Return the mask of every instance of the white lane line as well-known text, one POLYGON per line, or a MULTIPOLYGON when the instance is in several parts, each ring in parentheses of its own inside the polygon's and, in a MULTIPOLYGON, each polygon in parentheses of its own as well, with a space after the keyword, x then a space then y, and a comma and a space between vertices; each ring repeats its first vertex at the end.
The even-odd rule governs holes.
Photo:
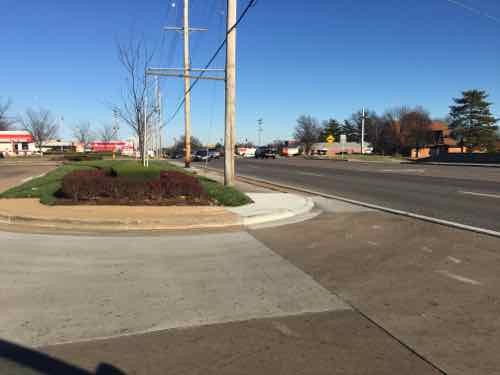
POLYGON ((324 193, 310 189, 272 181, 267 179, 259 178, 246 175, 238 175, 238 178, 252 182, 263 183, 283 188, 302 192, 327 198, 341 201, 356 205, 386 212, 442 225, 488 235, 500 238, 500 231, 497 231, 479 227, 472 226, 438 218, 417 214, 407 211, 395 209, 375 204, 370 203, 347 198, 340 196, 324 193))
POLYGON ((480 285, 482 284, 478 281, 468 278, 455 274, 452 273, 446 270, 437 270, 436 272, 455 280, 465 283, 471 284, 474 285, 480 285))
POLYGON ((22 180, 21 179, 21 183, 25 183, 31 180, 42 177, 47 173, 43 173, 43 174, 28 177, 22 180))
POLYGON ((463 261, 459 259, 451 256, 448 256, 447 259, 457 264, 463 263, 461 262, 463 261))
POLYGON ((296 173, 300 175, 316 177, 325 177, 324 175, 320 174, 319 174, 308 172, 297 171, 296 173))
POLYGON ((500 195, 496 194, 491 194, 474 192, 464 191, 459 191, 460 194, 470 195, 484 197, 500 199, 500 195))
POLYGON ((423 169, 385 169, 381 171, 387 173, 425 173, 425 170, 423 169))

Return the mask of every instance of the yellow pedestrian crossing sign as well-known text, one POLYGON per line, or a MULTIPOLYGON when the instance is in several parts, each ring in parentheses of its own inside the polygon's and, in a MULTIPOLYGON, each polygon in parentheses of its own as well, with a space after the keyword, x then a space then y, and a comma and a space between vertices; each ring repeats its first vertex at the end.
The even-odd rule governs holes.
POLYGON ((335 139, 336 138, 332 135, 329 135, 326 140, 327 140, 327 142, 331 144, 332 143, 334 143, 335 139))

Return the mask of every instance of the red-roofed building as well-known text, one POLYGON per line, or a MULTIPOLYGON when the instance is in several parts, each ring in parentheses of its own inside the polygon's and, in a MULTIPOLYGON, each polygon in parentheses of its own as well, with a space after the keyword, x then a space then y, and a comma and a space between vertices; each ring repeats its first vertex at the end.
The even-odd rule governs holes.
POLYGON ((107 142, 97 141, 90 143, 90 149, 94 152, 115 152, 131 156, 134 154, 135 148, 133 143, 128 141, 111 141, 107 142))
POLYGON ((33 154, 35 151, 35 145, 33 141, 33 138, 29 132, 25 131, 0 131, 0 153, 3 156, 24 156, 33 154))

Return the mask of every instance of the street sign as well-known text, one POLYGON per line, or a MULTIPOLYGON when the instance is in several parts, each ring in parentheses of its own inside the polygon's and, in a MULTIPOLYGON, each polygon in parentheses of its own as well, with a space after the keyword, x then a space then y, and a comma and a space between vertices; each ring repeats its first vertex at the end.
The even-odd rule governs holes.
POLYGON ((345 134, 341 134, 340 136, 340 140, 342 144, 348 143, 347 142, 347 138, 345 134))
POLYGON ((334 143, 335 139, 336 138, 332 135, 329 135, 326 140, 327 140, 327 143, 332 144, 330 143, 334 143))

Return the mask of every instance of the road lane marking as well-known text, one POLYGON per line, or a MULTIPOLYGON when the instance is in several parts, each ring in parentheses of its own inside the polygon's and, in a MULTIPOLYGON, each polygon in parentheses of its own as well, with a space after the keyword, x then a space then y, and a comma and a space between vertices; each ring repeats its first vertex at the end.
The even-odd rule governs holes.
POLYGON ((500 195, 496 194, 481 193, 475 192, 463 191, 459 191, 460 194, 470 195, 484 197, 500 199, 500 195))
POLYGON ((28 177, 22 180, 21 183, 25 183, 34 179, 42 177, 47 173, 43 173, 43 174, 28 177))
POLYGON ((447 259, 457 264, 459 264, 463 262, 459 259, 451 256, 448 256, 447 259))
POLYGON ((471 284, 474 285, 480 285, 482 284, 478 281, 468 278, 452 273, 446 270, 437 270, 436 272, 455 280, 465 283, 471 284))
POLYGON ((425 170, 423 169, 385 169, 381 171, 387 173, 425 173, 425 170))
POLYGON ((325 175, 319 174, 308 172, 297 171, 296 174, 304 175, 304 176, 321 177, 326 177, 325 175))

